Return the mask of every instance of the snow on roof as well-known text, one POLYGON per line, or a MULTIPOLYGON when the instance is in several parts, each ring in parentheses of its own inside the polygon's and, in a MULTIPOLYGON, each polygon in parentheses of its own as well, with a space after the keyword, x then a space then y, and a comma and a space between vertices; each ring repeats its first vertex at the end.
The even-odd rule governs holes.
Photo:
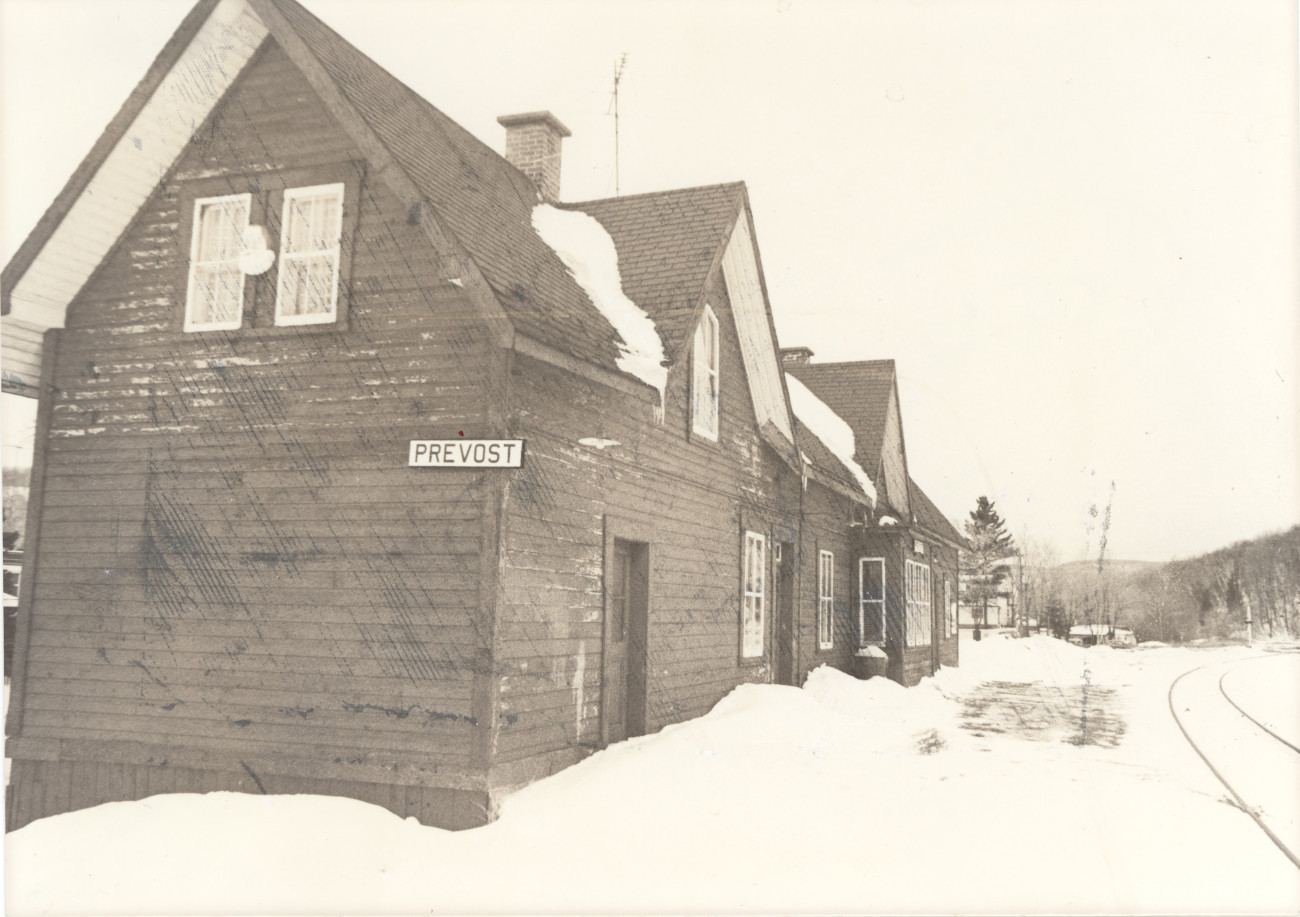
POLYGON ((600 222, 585 213, 559 209, 548 204, 539 204, 532 210, 532 225, 540 237, 553 249, 600 312, 610 323, 622 339, 617 364, 619 368, 658 390, 662 402, 667 376, 662 342, 653 320, 624 293, 618 266, 618 255, 614 242, 600 222))
POLYGON ((877 498, 876 490, 870 478, 856 461, 856 441, 851 427, 795 377, 786 374, 787 385, 793 410, 797 418, 834 453, 839 460, 851 471, 861 487, 874 503, 877 498))

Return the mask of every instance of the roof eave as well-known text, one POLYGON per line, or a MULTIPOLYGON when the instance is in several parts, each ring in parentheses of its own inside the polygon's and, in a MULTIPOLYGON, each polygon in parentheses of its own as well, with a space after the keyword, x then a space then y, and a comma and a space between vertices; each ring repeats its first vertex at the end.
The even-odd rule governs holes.
POLYGON ((8 315, 12 307, 11 296, 15 287, 38 256, 56 229, 87 187, 114 148, 182 55, 220 0, 198 0, 166 43, 142 78, 113 117, 41 217, 0 273, 0 314, 8 315))

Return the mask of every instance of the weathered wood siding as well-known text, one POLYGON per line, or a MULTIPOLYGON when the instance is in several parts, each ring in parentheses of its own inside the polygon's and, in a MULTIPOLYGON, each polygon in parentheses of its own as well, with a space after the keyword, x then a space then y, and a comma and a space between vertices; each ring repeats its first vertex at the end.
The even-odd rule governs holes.
POLYGON ((891 390, 886 417, 883 440, 882 459, 883 474, 887 498, 892 507, 903 514, 902 523, 906 525, 911 518, 911 509, 900 413, 896 392, 891 390))
POLYGON ((797 683, 801 685, 810 671, 825 663, 848 673, 853 671, 853 656, 858 647, 858 614, 857 556, 853 551, 849 535, 852 501, 811 480, 803 500, 803 538, 800 556, 800 577, 796 585, 799 616, 797 683), (818 627, 819 597, 818 557, 821 550, 831 551, 834 556, 834 645, 828 650, 820 649, 818 627))
MULTIPOLYGON (((957 636, 948 637, 942 614, 944 576, 948 577, 956 590, 956 551, 928 535, 902 526, 862 530, 854 539, 856 557, 881 557, 885 561, 888 677, 910 687, 934 672, 936 657, 941 665, 957 665, 957 636), (907 646, 905 638, 906 599, 905 574, 908 559, 930 567, 932 620, 931 643, 920 646, 907 646), (915 552, 915 543, 919 539, 925 546, 924 553, 915 552)), ((859 587, 855 561, 854 586, 855 594, 859 587)))
POLYGON ((37 388, 40 377, 43 329, 39 327, 22 321, 10 315, 6 315, 0 321, 0 375, 3 392, 34 398, 38 396, 37 388))
MULTIPOLYGON (((181 332, 187 247, 182 209, 198 181, 244 191, 250 174, 272 202, 290 173, 295 186, 333 180, 342 166, 357 172, 360 155, 277 45, 265 46, 73 306, 59 347, 38 555, 25 680, 14 689, 21 722, 14 757, 47 758, 15 767, 18 821, 53 810, 34 803, 24 779, 49 787, 54 765, 75 770, 88 760, 146 765, 194 761, 187 774, 212 771, 227 790, 251 759, 261 761, 260 779, 291 791, 309 779, 465 787, 464 775, 481 773, 474 673, 491 644, 480 610, 480 554, 496 519, 482 511, 489 488, 483 472, 406 468, 409 439, 487 435, 485 402, 495 349, 489 347, 471 305, 448 279, 406 210, 380 181, 361 176, 352 232, 340 323, 292 328, 259 327, 274 300, 273 271, 248 284, 245 327, 233 332, 181 332)), ((107 780, 81 803, 124 797, 126 783, 107 780)), ((200 789, 204 779, 177 776, 170 789, 200 789)))
POLYGON ((942 625, 942 631, 939 635, 939 659, 942 666, 959 666, 958 629, 954 626, 952 634, 948 634, 947 617, 948 609, 944 604, 945 598, 943 585, 945 578, 950 584, 950 592, 953 604, 957 602, 959 585, 958 570, 958 552, 956 548, 931 540, 929 544, 932 557, 932 574, 936 583, 935 600, 940 609, 940 621, 942 625))
POLYGON ((739 683, 770 681, 772 664, 772 598, 770 572, 772 540, 797 542, 800 479, 759 439, 724 281, 716 271, 706 294, 720 323, 720 429, 718 443, 690 435, 689 356, 670 370, 663 423, 654 420, 654 407, 534 360, 518 358, 511 383, 511 432, 527 440, 526 461, 509 486, 502 526, 502 559, 496 647, 498 690, 493 756, 501 784, 532 778, 601 744, 602 540, 606 515, 614 516, 628 537, 651 544, 648 640, 647 731, 702 714, 739 683), (740 590, 742 533, 745 528, 768 535, 767 653, 759 660, 741 660, 740 590), (613 441, 617 445, 583 445, 582 439, 613 441))

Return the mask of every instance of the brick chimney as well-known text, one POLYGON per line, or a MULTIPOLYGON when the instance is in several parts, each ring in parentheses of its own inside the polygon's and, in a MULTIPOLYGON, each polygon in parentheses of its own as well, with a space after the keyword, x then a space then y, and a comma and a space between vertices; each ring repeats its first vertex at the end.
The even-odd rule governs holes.
POLYGON ((797 364, 808 364, 813 355, 813 351, 806 347, 793 347, 789 348, 783 348, 779 351, 781 360, 784 365, 797 364))
POLYGON ((572 134, 549 110, 502 116, 496 120, 506 129, 505 159, 532 179, 538 187, 545 200, 552 202, 558 201, 560 196, 561 154, 562 139, 572 134))

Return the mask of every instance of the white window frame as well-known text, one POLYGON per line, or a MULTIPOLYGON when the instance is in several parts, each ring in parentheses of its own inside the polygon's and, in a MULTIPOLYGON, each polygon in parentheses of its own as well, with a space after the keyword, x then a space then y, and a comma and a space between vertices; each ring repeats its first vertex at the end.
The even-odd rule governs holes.
POLYGON ((905 646, 910 647, 930 646, 933 640, 933 614, 930 566, 907 559, 905 582, 905 646), (924 640, 919 638, 923 632, 924 640))
POLYGON ((818 569, 819 597, 818 608, 818 633, 819 649, 824 650, 834 649, 834 556, 832 551, 819 550, 818 569))
POLYGON ((860 646, 875 645, 874 641, 867 641, 865 624, 869 614, 874 616, 879 622, 880 644, 885 643, 887 636, 886 597, 887 591, 885 559, 881 557, 860 557, 859 562, 859 603, 858 636, 860 646), (865 578, 863 571, 867 563, 879 563, 880 573, 879 579, 881 586, 879 599, 868 599, 865 595, 865 578))
POLYGON ((203 224, 202 214, 205 206, 236 201, 243 203, 244 222, 239 231, 241 247, 243 234, 249 224, 251 205, 251 193, 244 193, 195 199, 191 237, 190 258, 183 329, 187 332, 211 330, 233 330, 241 327, 244 301, 244 276, 238 265, 239 251, 235 252, 233 257, 222 261, 198 262, 203 224), (201 266, 232 265, 239 274, 239 300, 234 316, 224 321, 199 322, 194 320, 196 272, 201 266))
POLYGON ((720 353, 719 334, 720 326, 716 315, 707 303, 694 334, 692 353, 692 432, 716 442, 719 437, 720 405, 720 353), (702 409, 706 400, 711 400, 711 416, 703 415, 702 409))
POLYGON ((761 658, 765 648, 766 602, 766 535, 746 530, 744 539, 742 565, 741 650, 742 658, 761 658))
POLYGON ((957 605, 954 601, 952 596, 951 581, 950 577, 944 576, 945 612, 947 627, 946 633, 948 637, 952 637, 956 633, 957 621, 957 605))
POLYGON ((284 326, 332 323, 338 318, 338 295, 341 255, 341 245, 345 184, 340 182, 328 184, 285 189, 281 214, 281 233, 276 290, 275 324, 284 326), (292 261, 303 261, 329 254, 333 259, 333 275, 330 308, 328 312, 286 314, 282 312, 283 300, 288 272, 285 267, 292 261), (331 247, 306 253, 291 253, 287 251, 292 223, 292 205, 295 199, 322 196, 330 193, 336 195, 338 202, 336 226, 331 247))

